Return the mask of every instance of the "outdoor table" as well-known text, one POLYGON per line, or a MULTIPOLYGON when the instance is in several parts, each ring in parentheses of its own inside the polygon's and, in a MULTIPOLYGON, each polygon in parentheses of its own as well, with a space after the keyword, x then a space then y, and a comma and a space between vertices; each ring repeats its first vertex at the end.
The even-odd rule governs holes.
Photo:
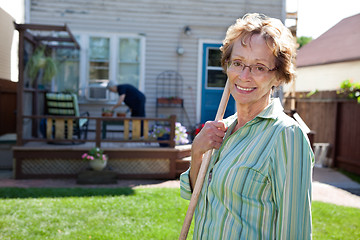
POLYGON ((102 138, 104 139, 106 138, 107 128, 108 124, 109 126, 113 125, 115 126, 124 125, 124 121, 123 120, 113 121, 104 121, 106 120, 102 121, 102 138))

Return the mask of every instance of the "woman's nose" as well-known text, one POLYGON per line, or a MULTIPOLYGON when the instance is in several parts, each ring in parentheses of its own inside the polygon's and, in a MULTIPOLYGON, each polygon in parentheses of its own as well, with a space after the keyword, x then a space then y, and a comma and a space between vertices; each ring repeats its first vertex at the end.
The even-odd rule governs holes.
POLYGON ((240 79, 249 79, 251 75, 250 68, 245 66, 239 73, 239 75, 240 79))

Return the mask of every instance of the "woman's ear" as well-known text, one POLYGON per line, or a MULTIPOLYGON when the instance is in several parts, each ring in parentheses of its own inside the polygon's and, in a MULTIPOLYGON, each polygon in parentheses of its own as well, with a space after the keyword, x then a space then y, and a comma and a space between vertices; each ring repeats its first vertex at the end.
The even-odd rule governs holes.
POLYGON ((280 79, 278 79, 274 81, 274 83, 273 87, 278 87, 284 82, 280 79))

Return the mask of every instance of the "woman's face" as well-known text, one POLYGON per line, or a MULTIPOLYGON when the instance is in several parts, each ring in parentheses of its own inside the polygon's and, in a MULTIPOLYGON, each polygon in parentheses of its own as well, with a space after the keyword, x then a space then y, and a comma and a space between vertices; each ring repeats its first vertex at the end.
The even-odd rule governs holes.
POLYGON ((258 109, 263 109, 268 105, 270 92, 273 86, 278 86, 280 83, 276 76, 276 70, 268 71, 275 68, 275 58, 265 41, 258 33, 246 39, 246 46, 243 46, 240 39, 235 40, 230 58, 231 63, 227 69, 227 73, 230 85, 230 91, 236 102, 237 108, 245 106, 258 109), (252 65, 252 72, 249 67, 241 67, 243 63, 248 66, 252 65))

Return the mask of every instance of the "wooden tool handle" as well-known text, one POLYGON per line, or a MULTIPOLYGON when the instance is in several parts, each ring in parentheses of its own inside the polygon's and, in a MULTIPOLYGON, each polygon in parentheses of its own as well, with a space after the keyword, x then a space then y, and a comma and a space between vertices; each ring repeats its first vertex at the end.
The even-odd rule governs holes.
MULTIPOLYGON (((205 178, 206 173, 210 162, 213 149, 206 152, 203 158, 192 195, 185 218, 180 235, 179 240, 186 240, 193 216, 198 200, 201 191, 205 178)), ((229 81, 227 80, 222 96, 217 112, 215 119, 217 121, 222 119, 224 115, 230 94, 229 81)))

